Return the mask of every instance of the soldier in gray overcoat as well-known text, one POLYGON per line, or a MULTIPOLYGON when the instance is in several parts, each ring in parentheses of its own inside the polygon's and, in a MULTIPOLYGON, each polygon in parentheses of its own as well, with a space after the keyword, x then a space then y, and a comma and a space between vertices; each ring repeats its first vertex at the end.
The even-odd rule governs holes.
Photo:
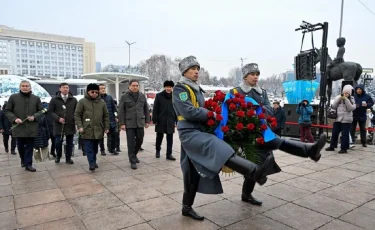
POLYGON ((224 165, 242 174, 246 177, 258 182, 260 184, 264 184, 266 180, 266 176, 270 162, 273 156, 268 157, 261 166, 259 166, 243 158, 235 156, 235 152, 227 143, 213 135, 208 133, 202 132, 201 123, 208 120, 207 113, 209 112, 203 106, 205 101, 202 92, 204 92, 197 83, 200 65, 195 57, 190 56, 183 59, 179 64, 179 68, 183 76, 176 85, 173 92, 173 103, 178 120, 177 127, 182 148, 180 162, 183 173, 184 187, 182 215, 190 217, 197 220, 203 220, 204 218, 191 209, 197 192, 208 194, 218 194, 223 193, 223 191, 219 176, 219 172, 224 165))

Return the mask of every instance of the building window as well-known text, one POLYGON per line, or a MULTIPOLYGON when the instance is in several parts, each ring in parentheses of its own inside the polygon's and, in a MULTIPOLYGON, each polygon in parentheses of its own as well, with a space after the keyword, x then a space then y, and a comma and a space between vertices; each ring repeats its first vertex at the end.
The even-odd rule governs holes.
POLYGON ((37 55, 37 59, 42 60, 43 58, 43 56, 41 55, 37 55))
POLYGON ((22 73, 23 74, 28 74, 28 70, 26 69, 25 71, 23 68, 22 73))
POLYGON ((30 55, 31 53, 35 53, 35 50, 29 50, 30 55))
POLYGON ((49 44, 48 43, 44 43, 44 48, 48 48, 49 46, 49 44))
POLYGON ((41 43, 39 42, 38 41, 36 45, 38 46, 36 47, 41 47, 41 43))
POLYGON ((35 55, 29 55, 30 60, 31 59, 35 59, 35 55))
POLYGON ((51 63, 49 61, 45 61, 44 63, 45 65, 49 65, 51 63))
POLYGON ((59 53, 58 52, 59 56, 64 56, 64 53, 60 52, 59 53))
POLYGON ((44 53, 45 55, 49 55, 49 51, 45 51, 44 53))
POLYGON ((22 68, 26 68, 27 70, 28 66, 29 65, 22 65, 22 68))
POLYGON ((35 60, 30 60, 29 64, 30 63, 31 64, 35 64, 35 60))
POLYGON ((48 56, 44 56, 45 61, 46 60, 49 60, 51 58, 48 56))
POLYGON ((28 63, 28 60, 26 59, 22 59, 22 63, 28 63))
POLYGON ((43 66, 39 66, 41 65, 37 66, 38 69, 43 69, 43 66))
POLYGON ((39 54, 43 54, 44 53, 40 50, 36 50, 38 51, 35 53, 39 54))
POLYGON ((43 64, 43 61, 42 60, 38 60, 37 63, 38 64, 43 64))
POLYGON ((43 71, 38 71, 38 75, 43 75, 43 71))
POLYGON ((34 65, 30 65, 31 70, 32 69, 35 69, 37 67, 34 65))
POLYGON ((26 53, 27 53, 27 49, 21 49, 21 52, 26 53))

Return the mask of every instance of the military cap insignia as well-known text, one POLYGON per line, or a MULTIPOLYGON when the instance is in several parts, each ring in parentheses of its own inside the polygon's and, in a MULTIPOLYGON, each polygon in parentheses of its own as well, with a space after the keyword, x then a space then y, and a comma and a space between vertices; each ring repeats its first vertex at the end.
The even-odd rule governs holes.
POLYGON ((186 101, 188 98, 187 92, 181 92, 180 94, 179 92, 179 97, 181 101, 186 101))

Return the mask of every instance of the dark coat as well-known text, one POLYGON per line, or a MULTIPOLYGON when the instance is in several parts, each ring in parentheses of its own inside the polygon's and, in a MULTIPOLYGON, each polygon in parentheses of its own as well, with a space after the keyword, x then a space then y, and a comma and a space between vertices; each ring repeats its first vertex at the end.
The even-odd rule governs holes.
POLYGON ((48 110, 45 114, 45 116, 47 123, 50 134, 50 136, 54 136, 53 130, 54 128, 54 121, 51 115, 51 112, 49 111, 48 110))
POLYGON ((34 148, 38 149, 41 148, 48 147, 48 141, 50 136, 50 132, 48 126, 48 125, 45 114, 44 114, 40 117, 39 122, 38 136, 35 138, 34 139, 34 148))
POLYGON ((62 128, 62 124, 59 121, 60 117, 65 119, 65 123, 63 129, 64 135, 74 135, 76 132, 74 116, 74 114, 77 104, 77 99, 73 97, 74 96, 70 93, 69 93, 67 101, 65 103, 62 97, 60 92, 57 92, 55 97, 51 99, 48 110, 54 122, 54 135, 61 135, 62 128), (64 105, 66 109, 64 111, 63 107, 64 105))
POLYGON ((120 126, 124 125, 128 128, 143 128, 146 123, 150 123, 150 115, 148 105, 146 98, 144 94, 138 91, 138 96, 137 100, 134 99, 130 91, 129 91, 124 94, 121 97, 119 108, 119 120, 120 126))
POLYGON ((354 94, 355 103, 357 107, 353 112, 353 120, 366 121, 367 119, 367 117, 366 110, 374 105, 374 102, 370 95, 365 92, 364 86, 360 84, 355 87, 354 94), (357 88, 361 88, 363 92, 362 92, 361 96, 356 93, 356 90, 357 88), (362 106, 362 101, 366 101, 367 105, 366 107, 362 106))
POLYGON ((98 140, 103 138, 105 130, 109 130, 109 117, 106 104, 100 97, 93 99, 86 93, 85 97, 79 101, 74 115, 76 124, 78 129, 83 128, 84 132, 82 134, 82 139, 98 140))
POLYGON ((11 130, 10 132, 11 124, 9 120, 5 115, 4 111, 0 111, 0 130, 3 130, 3 134, 7 135, 11 135, 11 130))
POLYGON ((155 99, 153 108, 152 117, 153 122, 155 125, 155 132, 160 133, 162 133, 171 134, 175 132, 175 126, 177 121, 177 117, 174 110, 172 100, 172 93, 169 94, 164 91, 157 94, 155 99))
POLYGON ((6 106, 5 113, 12 125, 17 123, 13 122, 18 118, 22 120, 26 119, 29 116, 34 116, 34 121, 29 121, 27 120, 23 123, 12 130, 12 137, 38 137, 38 128, 39 124, 38 119, 42 114, 43 109, 41 101, 39 97, 31 93, 29 94, 17 93, 9 96, 8 102, 6 106))
POLYGON ((117 107, 114 101, 114 100, 111 95, 105 94, 100 96, 102 97, 101 98, 106 104, 109 115, 109 118, 110 126, 113 130, 116 126, 116 119, 115 121, 116 116, 115 113, 117 113, 117 107))
POLYGON ((277 121, 277 125, 276 129, 278 130, 283 129, 284 126, 286 121, 286 117, 285 112, 283 108, 279 107, 277 110, 273 109, 273 115, 276 119, 277 121))

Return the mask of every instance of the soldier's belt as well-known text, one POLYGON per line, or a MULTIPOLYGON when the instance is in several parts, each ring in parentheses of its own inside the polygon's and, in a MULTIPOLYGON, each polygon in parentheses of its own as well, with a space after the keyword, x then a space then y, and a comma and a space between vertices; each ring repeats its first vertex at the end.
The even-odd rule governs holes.
POLYGON ((178 121, 182 121, 186 119, 183 118, 185 117, 179 116, 177 118, 178 121))

